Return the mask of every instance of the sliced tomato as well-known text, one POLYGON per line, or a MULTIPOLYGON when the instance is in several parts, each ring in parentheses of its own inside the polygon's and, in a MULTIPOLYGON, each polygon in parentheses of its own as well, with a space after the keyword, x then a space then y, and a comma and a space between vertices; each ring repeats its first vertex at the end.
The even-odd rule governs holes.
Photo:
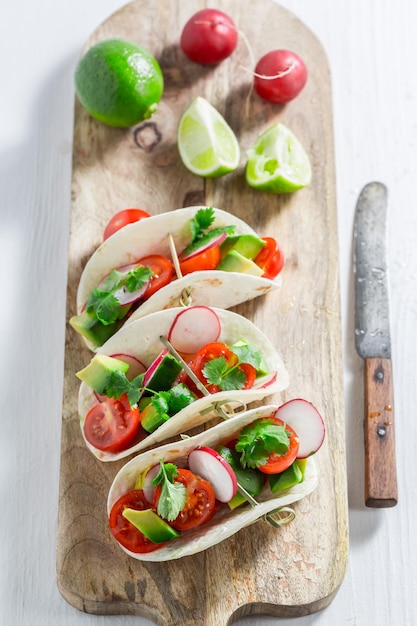
POLYGON ((280 273, 284 265, 284 255, 282 249, 274 238, 270 237, 265 237, 261 239, 267 244, 264 247, 255 258, 254 261, 264 271, 263 278, 273 279, 280 273))
MULTIPOLYGON (((241 363, 237 366, 238 360, 237 355, 229 349, 227 345, 221 342, 211 342, 201 348, 188 363, 189 366, 198 379, 210 393, 217 393, 222 390, 217 384, 209 383, 203 371, 206 364, 212 360, 220 357, 224 357, 226 361, 226 366, 228 369, 236 366, 240 370, 245 374, 246 378, 245 382, 241 389, 248 389, 252 387, 256 378, 256 371, 254 367, 247 363, 241 363)), ((184 382, 197 396, 201 397, 201 393, 187 374, 183 371, 180 375, 180 382, 184 382)))
POLYGON ((220 246, 216 245, 201 252, 185 260, 181 260, 181 256, 179 259, 181 272, 184 275, 197 271, 208 270, 214 270, 219 265, 221 258, 220 246))
POLYGON ((150 217, 149 213, 141 209, 137 208, 129 208, 120 211, 113 216, 109 221, 105 228, 103 235, 103 240, 107 239, 113 234, 128 224, 133 223, 145 218, 150 217))
MULTIPOLYGON (((170 526, 180 531, 190 530, 208 522, 213 516, 217 509, 217 505, 214 490, 211 484, 187 469, 178 468, 178 474, 174 481, 182 483, 186 489, 186 500, 185 505, 175 520, 169 522, 170 526)), ((154 507, 157 508, 158 503, 161 493, 161 487, 157 486, 154 493, 154 507)))
POLYGON ((160 255, 150 255, 139 260, 138 264, 148 267, 152 270, 153 274, 149 282, 149 285, 144 295, 145 298, 148 298, 160 289, 170 283, 174 276, 174 267, 171 261, 167 257, 160 255))
POLYGON ((100 450, 115 453, 129 448, 134 442, 138 432, 140 424, 140 413, 138 408, 132 408, 125 394, 118 399, 108 398, 92 407, 85 418, 84 429, 85 436, 88 442, 96 448, 100 450))
POLYGON ((136 490, 126 493, 118 499, 112 507, 109 517, 109 526, 112 533, 120 544, 130 551, 136 553, 144 553, 153 551, 160 548, 165 543, 155 543, 148 539, 130 522, 122 515, 124 509, 129 508, 141 511, 150 508, 142 490, 136 490))
POLYGON ((246 380, 244 385, 241 389, 249 389, 254 385, 256 378, 256 371, 255 367, 248 363, 242 363, 239 365, 239 369, 244 372, 246 376, 246 380))
MULTIPOLYGON (((199 380, 206 388, 211 393, 216 393, 221 391, 219 386, 214 384, 209 384, 206 377, 203 372, 206 363, 222 356, 226 359, 227 367, 233 367, 238 361, 238 357, 228 348, 226 344, 219 342, 211 342, 202 347, 188 364, 190 368, 199 380)), ((193 382, 186 374, 185 376, 186 380, 182 381, 194 391, 198 396, 202 395, 193 382)))
MULTIPOLYGON (((277 474, 282 472, 290 466, 295 460, 297 456, 299 448, 299 439, 297 434, 291 427, 286 424, 285 428, 289 436, 290 441, 288 451, 282 455, 271 454, 267 462, 263 465, 259 467, 260 471, 266 474, 277 474)), ((271 417, 278 425, 284 424, 281 420, 275 417, 271 417)))

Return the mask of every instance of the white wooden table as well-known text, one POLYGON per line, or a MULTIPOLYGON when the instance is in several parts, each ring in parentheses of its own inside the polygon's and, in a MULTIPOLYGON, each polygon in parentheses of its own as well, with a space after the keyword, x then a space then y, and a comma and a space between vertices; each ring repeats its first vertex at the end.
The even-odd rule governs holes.
MULTIPOLYGON (((414 522, 417 517, 417 419, 416 344, 417 306, 417 213, 415 164, 417 156, 417 44, 415 40, 417 4, 411 1, 378 0, 339 2, 332 0, 281 0, 281 4, 295 13, 320 39, 328 55, 332 76, 339 227, 350 536, 350 561, 344 583, 330 606, 318 614, 290 620, 264 617, 241 620, 238 624, 254 626, 273 624, 308 626, 414 626, 417 622, 417 535, 414 522), (384 181, 390 191, 390 227, 389 231, 398 466, 399 504, 394 509, 370 510, 363 505, 363 364, 354 351, 352 260, 352 227, 355 202, 363 185, 372 180, 384 181)), ((55 585, 55 539, 57 511, 68 233, 69 229, 73 90, 73 73, 82 45, 95 27, 123 4, 118 0, 73 0, 67 3, 50 0, 24 1, 4 5, 0 29, 1 122, 0 164, 1 170, 0 284, 1 288, 0 327, 1 420, 0 457, 1 516, 0 521, 0 626, 84 626, 150 624, 147 620, 131 617, 100 617, 79 613, 63 600, 55 585)))

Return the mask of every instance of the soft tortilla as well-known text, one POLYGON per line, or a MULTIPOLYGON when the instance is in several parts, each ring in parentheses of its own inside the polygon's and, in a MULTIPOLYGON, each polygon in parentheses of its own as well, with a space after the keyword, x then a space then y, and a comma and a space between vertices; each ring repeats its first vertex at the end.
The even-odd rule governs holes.
MULTIPOLYGON (((92 255, 86 264, 80 279, 77 294, 77 314, 82 312, 90 294, 110 271, 133 263, 151 254, 159 254, 171 258, 169 234, 173 237, 178 255, 190 243, 191 237, 189 222, 201 207, 193 206, 157 215, 126 226, 103 242, 92 255)), ((225 308, 229 308, 264 294, 280 285, 281 279, 272 280, 248 274, 215 270, 194 272, 172 282, 158 291, 136 309, 129 322, 153 312, 172 307, 179 306, 188 298, 187 304, 203 304, 225 308)), ((235 234, 256 234, 254 230, 243 221, 228 212, 214 208, 215 218, 212 228, 229 225, 235 225, 235 234)), ((90 348, 94 349, 90 342, 85 341, 90 348)))
MULTIPOLYGON (((243 339, 260 349, 268 372, 278 372, 275 380, 265 387, 234 391, 225 391, 204 397, 196 401, 178 413, 143 440, 127 450, 115 454, 98 450, 85 439, 86 444, 96 457, 102 461, 114 461, 147 448, 195 427, 207 422, 218 414, 215 407, 217 403, 233 405, 238 408, 248 404, 284 390, 289 385, 289 375, 280 355, 266 336, 250 321, 234 312, 213 308, 220 320, 221 332, 218 341, 231 344, 243 339)), ((184 308, 174 308, 164 311, 159 311, 124 326, 100 348, 96 352, 110 356, 123 354, 134 356, 148 368, 164 347, 158 337, 167 335, 176 316, 184 308)), ((78 405, 82 433, 85 438, 83 425, 88 412, 98 401, 94 391, 82 381, 80 387, 78 405)))
MULTIPOLYGON (((314 459, 309 457, 303 482, 277 494, 272 494, 267 486, 258 498, 259 504, 255 508, 248 504, 231 511, 225 504, 211 521, 202 528, 187 532, 181 537, 166 544, 158 550, 143 554, 133 553, 121 546, 124 551, 135 559, 147 561, 165 561, 179 558, 200 552, 230 537, 244 527, 258 520, 265 515, 294 503, 306 496, 314 490, 318 481, 318 472, 314 459)), ((276 412, 278 405, 268 405, 263 407, 250 410, 221 423, 206 431, 174 444, 168 444, 140 454, 123 466, 114 479, 109 492, 107 507, 109 514, 114 503, 124 494, 134 489, 138 479, 151 467, 160 461, 173 462, 180 466, 184 465, 189 452, 200 445, 214 448, 221 443, 230 439, 244 426, 259 418, 266 417, 276 412)))

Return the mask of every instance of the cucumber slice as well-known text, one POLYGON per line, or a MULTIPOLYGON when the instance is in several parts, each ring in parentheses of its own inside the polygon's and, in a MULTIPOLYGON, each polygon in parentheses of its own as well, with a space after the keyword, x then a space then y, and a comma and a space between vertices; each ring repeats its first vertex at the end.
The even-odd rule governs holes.
MULTIPOLYGON (((156 392, 163 391, 168 391, 172 386, 180 373, 182 368, 179 362, 170 354, 167 351, 162 357, 150 376, 148 378, 146 372, 145 374, 144 383, 147 388, 156 392)), ((149 371, 153 366, 152 364, 148 370, 149 371)))
POLYGON ((304 473, 305 463, 304 467, 300 467, 298 460, 295 460, 291 466, 284 471, 279 474, 269 475, 268 478, 269 483, 272 493, 274 493, 288 489, 293 486, 302 482, 304 473))
POLYGON ((255 497, 261 492, 263 485, 263 476, 258 470, 249 468, 244 468, 240 465, 239 458, 239 454, 226 446, 219 446, 217 449, 218 453, 228 462, 234 471, 239 485, 241 485, 251 496, 255 497))

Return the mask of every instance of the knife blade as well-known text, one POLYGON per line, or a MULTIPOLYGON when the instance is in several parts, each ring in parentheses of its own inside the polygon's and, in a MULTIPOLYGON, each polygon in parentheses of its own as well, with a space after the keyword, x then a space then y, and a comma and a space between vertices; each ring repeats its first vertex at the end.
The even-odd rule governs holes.
POLYGON ((386 249, 388 192, 385 186, 378 182, 371 182, 363 188, 357 201, 354 222, 354 262, 355 320, 355 343, 357 352, 364 360, 364 433, 365 455, 365 506, 378 508, 395 506, 398 501, 395 444, 393 383, 391 351, 389 296, 389 280, 386 249))

